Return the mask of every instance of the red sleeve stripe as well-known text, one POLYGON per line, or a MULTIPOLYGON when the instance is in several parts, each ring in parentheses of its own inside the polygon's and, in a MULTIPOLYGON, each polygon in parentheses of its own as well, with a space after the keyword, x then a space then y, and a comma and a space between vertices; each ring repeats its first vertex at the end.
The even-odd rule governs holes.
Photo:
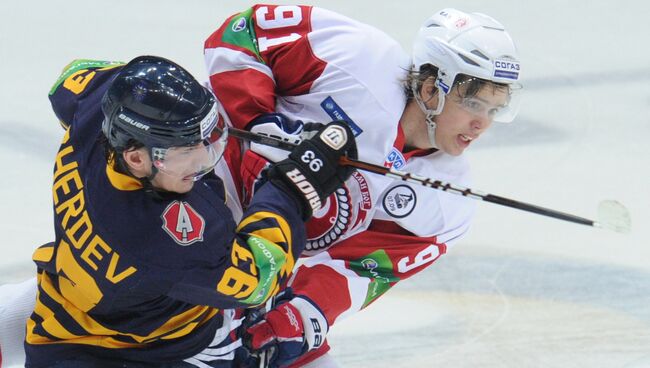
POLYGON ((216 48, 206 49, 204 57, 208 73, 210 75, 216 74, 228 71, 233 71, 251 68, 256 70, 266 75, 269 79, 273 80, 273 74, 270 68, 264 64, 260 63, 254 56, 230 49, 232 48, 218 47, 216 48))
POLYGON ((228 114, 234 127, 241 129, 245 128, 247 124, 255 118, 265 113, 272 113, 275 109, 275 98, 273 81, 266 75, 254 69, 226 72, 210 75, 210 83, 215 93, 224 107, 228 114), (228 92, 226 93, 220 93, 221 88, 228 92))

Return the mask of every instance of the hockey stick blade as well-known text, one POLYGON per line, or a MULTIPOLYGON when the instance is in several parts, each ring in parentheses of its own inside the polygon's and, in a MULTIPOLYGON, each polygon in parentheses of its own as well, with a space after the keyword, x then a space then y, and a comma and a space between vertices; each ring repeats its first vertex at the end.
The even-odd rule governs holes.
POLYGON ((624 233, 630 232, 631 228, 631 218, 628 209, 618 202, 613 200, 606 200, 600 202, 598 206, 598 221, 594 223, 594 226, 615 231, 617 232, 624 233))

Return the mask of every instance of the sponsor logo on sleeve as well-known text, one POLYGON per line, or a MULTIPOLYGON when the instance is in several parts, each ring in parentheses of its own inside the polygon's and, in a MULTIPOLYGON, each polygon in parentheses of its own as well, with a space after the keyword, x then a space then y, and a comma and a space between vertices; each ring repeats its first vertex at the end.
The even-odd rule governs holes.
POLYGON ((403 218, 409 215, 415 208, 417 200, 415 191, 408 185, 397 185, 389 190, 385 195, 382 202, 385 212, 395 218, 403 218))
POLYGON ((381 249, 360 258, 350 261, 350 268, 360 276, 370 278, 371 282, 369 283, 366 298, 363 305, 365 307, 384 293, 399 279, 395 274, 393 263, 385 250, 381 249))
POLYGON ((165 209, 161 217, 163 221, 163 228, 172 238, 175 242, 182 246, 187 246, 199 241, 203 241, 203 234, 205 227, 205 221, 201 215, 197 212, 186 202, 178 201, 174 201, 165 209))
POLYGON ((349 126, 353 132, 355 137, 359 136, 363 131, 347 114, 335 101, 331 96, 329 96, 321 102, 321 106, 330 117, 334 120, 341 120, 346 121, 349 126))

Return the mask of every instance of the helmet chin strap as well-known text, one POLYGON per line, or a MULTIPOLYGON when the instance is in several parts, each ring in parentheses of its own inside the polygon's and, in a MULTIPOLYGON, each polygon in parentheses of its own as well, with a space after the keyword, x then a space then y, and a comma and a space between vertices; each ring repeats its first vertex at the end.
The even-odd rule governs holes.
POLYGON ((428 132, 428 137, 430 145, 434 148, 439 149, 436 143, 435 138, 435 133, 437 125, 435 121, 434 122, 434 117, 438 115, 442 112, 444 106, 445 100, 445 94, 443 90, 436 84, 436 88, 438 89, 438 102, 437 106, 435 110, 429 109, 424 102, 421 97, 419 91, 417 87, 417 83, 414 79, 411 84, 411 88, 416 102, 420 109, 425 115, 425 119, 427 124, 428 132))
POLYGON ((153 186, 152 181, 159 171, 152 162, 151 166, 152 170, 151 174, 144 177, 136 177, 130 170, 128 165, 120 153, 116 153, 114 160, 114 167, 117 172, 127 175, 139 181, 141 184, 145 193, 155 199, 160 200, 168 199, 175 195, 179 195, 177 193, 167 192, 159 189, 153 186))
POLYGON ((116 165, 119 172, 126 174, 131 177, 139 181, 143 187, 145 193, 149 195, 155 199, 165 199, 165 195, 167 192, 162 191, 153 186, 152 181, 159 171, 152 162, 151 167, 152 171, 150 175, 143 177, 137 177, 129 170, 128 165, 121 156, 122 155, 117 155, 116 165))
POLYGON ((157 175, 159 171, 157 167, 153 164, 151 166, 151 174, 146 177, 146 180, 151 181, 153 180, 156 175, 157 175))
POLYGON ((154 156, 153 148, 151 157, 152 159, 151 170, 151 174, 145 177, 139 178, 137 179, 142 183, 145 193, 147 194, 154 198, 154 199, 163 200, 171 196, 177 195, 176 193, 164 191, 154 186, 152 182, 157 174, 160 172, 153 162, 154 156))

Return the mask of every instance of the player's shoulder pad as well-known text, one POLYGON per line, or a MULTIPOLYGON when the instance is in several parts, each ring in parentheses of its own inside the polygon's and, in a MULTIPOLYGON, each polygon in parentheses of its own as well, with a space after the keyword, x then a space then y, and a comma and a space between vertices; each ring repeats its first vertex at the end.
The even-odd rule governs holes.
POLYGON ((88 95, 92 93, 94 85, 101 83, 114 74, 114 70, 126 64, 121 62, 92 60, 86 59, 76 59, 63 68, 62 72, 48 93, 54 111, 59 119, 62 126, 66 129, 72 122, 72 118, 80 101, 88 95))

